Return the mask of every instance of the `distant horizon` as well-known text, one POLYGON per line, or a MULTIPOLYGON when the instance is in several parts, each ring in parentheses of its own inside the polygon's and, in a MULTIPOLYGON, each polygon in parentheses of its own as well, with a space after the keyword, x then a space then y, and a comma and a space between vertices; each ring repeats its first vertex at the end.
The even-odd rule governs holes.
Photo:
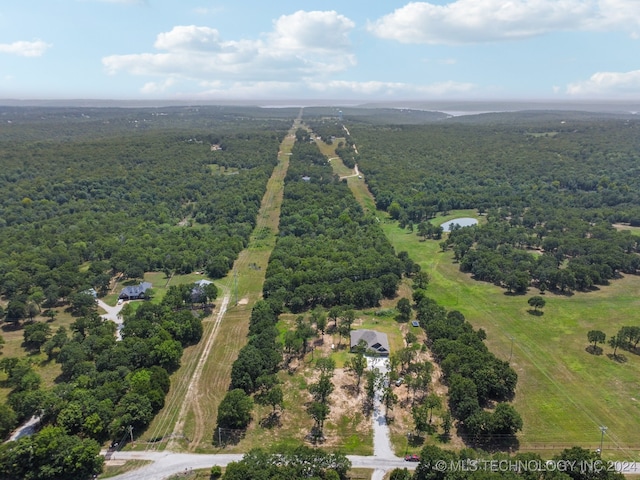
POLYGON ((0 7, 0 96, 15 99, 114 99, 118 102, 148 101, 195 103, 246 102, 261 103, 266 99, 303 99, 305 105, 323 98, 322 104, 411 101, 415 99, 515 101, 621 101, 640 102, 640 61, 637 53, 640 40, 640 1, 634 0, 388 0, 384 2, 325 0, 262 2, 255 0, 182 0, 32 0, 28 2, 4 2, 0 7))
POLYGON ((606 100, 602 99, 561 100, 557 99, 514 99, 510 100, 500 99, 405 99, 378 101, 367 100, 313 99, 244 99, 167 99, 100 99, 96 98, 58 99, 18 99, 0 98, 0 108, 5 107, 114 108, 150 108, 204 106, 230 106, 272 108, 302 108, 325 107, 358 108, 381 108, 406 109, 428 111, 437 111, 450 114, 511 112, 531 110, 567 110, 637 114, 640 110, 640 100, 630 101, 615 99, 606 100))

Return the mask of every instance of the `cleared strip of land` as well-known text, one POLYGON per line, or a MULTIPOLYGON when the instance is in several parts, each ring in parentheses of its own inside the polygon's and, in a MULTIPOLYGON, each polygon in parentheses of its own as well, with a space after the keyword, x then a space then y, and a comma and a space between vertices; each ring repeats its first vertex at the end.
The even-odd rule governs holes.
POLYGON ((295 141, 294 133, 300 124, 297 119, 291 130, 282 143, 277 164, 268 182, 258 215, 255 228, 247 248, 240 253, 232 271, 219 284, 228 300, 228 306, 222 318, 217 320, 218 310, 204 321, 203 340, 197 345, 186 349, 182 359, 182 366, 172 377, 172 385, 164 407, 141 437, 144 442, 136 448, 165 449, 170 439, 172 450, 181 449, 199 452, 210 452, 215 450, 212 444, 218 406, 229 386, 231 367, 239 351, 246 342, 249 320, 253 305, 261 296, 268 259, 275 244, 283 195, 284 178, 288 167, 290 151, 295 141), (151 444, 148 440, 157 440, 151 444))

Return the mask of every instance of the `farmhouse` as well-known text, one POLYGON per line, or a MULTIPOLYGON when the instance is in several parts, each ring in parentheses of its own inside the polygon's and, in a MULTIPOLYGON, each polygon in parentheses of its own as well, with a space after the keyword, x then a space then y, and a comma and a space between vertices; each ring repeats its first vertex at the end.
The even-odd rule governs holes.
POLYGON ((203 279, 198 281, 194 282, 194 286, 191 291, 191 297, 193 302, 200 302, 200 301, 204 302, 203 298, 206 298, 206 295, 204 293, 204 287, 212 283, 212 282, 208 280, 203 279))
POLYGON ((355 350, 361 341, 365 342, 367 346, 367 352, 371 353, 372 352, 380 356, 389 356, 389 345, 387 335, 384 333, 371 330, 362 329, 352 331, 350 335, 351 343, 351 351, 355 350))
POLYGON ((121 292, 118 298, 125 300, 144 299, 146 291, 152 287, 152 284, 148 282, 142 282, 138 285, 124 287, 121 292))

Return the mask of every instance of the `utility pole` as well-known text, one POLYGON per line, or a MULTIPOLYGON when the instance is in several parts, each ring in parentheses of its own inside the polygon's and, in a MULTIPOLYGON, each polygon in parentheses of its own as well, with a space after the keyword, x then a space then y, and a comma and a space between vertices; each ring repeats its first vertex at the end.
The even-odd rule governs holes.
POLYGON ((600 456, 602 454, 603 444, 604 435, 606 432, 608 428, 609 427, 604 426, 600 426, 601 435, 601 439, 599 452, 600 456))

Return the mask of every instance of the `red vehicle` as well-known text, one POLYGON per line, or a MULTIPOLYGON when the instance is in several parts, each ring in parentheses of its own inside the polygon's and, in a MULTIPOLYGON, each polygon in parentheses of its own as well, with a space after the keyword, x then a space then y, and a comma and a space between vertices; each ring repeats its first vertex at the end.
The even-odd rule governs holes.
POLYGON ((417 454, 413 454, 411 455, 406 455, 405 457, 405 461, 415 462, 419 462, 420 460, 418 455, 417 454))

